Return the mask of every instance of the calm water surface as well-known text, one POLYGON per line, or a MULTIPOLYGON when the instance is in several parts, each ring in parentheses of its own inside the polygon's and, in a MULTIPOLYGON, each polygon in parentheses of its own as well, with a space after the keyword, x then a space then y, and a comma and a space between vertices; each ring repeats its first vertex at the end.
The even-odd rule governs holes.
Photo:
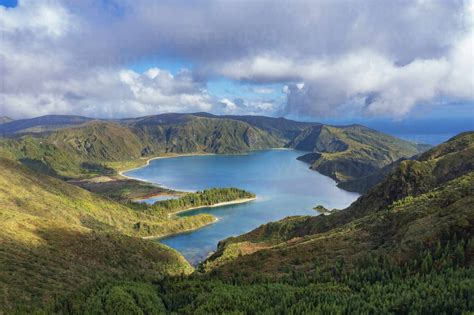
POLYGON ((253 192, 257 195, 257 200, 248 203, 212 208, 203 208, 179 214, 185 216, 208 213, 218 217, 218 222, 198 230, 173 236, 159 241, 178 250, 192 263, 199 262, 215 249, 218 242, 223 239, 245 233, 265 223, 278 220, 291 215, 318 215, 312 208, 320 203, 328 208, 342 208, 347 206, 357 198, 359 194, 347 192, 338 188, 333 180, 309 169, 307 164, 295 159, 305 153, 291 150, 269 150, 253 152, 247 155, 223 155, 189 156, 153 160, 147 167, 127 172, 127 176, 156 183, 178 190, 192 191, 215 187, 237 187, 253 192))

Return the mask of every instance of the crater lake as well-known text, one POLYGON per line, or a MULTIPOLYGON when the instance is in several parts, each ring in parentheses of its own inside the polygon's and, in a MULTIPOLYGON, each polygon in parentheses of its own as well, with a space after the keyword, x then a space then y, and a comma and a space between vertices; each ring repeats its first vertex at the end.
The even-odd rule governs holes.
POLYGON ((337 188, 335 181, 310 169, 308 165, 295 159, 305 153, 299 150, 275 150, 255 151, 248 154, 234 155, 206 155, 184 156, 151 160, 147 166, 126 172, 126 176, 155 183, 165 187, 183 191, 194 191, 217 187, 235 187, 256 193, 257 199, 251 202, 217 207, 202 208, 179 213, 178 216, 188 216, 206 212, 217 217, 218 221, 201 229, 160 239, 159 241, 179 251, 193 264, 203 260, 215 249, 219 241, 231 236, 236 236, 250 231, 260 225, 294 215, 318 215, 319 213, 312 208, 317 205, 322 205, 329 209, 347 207, 360 195, 337 188))

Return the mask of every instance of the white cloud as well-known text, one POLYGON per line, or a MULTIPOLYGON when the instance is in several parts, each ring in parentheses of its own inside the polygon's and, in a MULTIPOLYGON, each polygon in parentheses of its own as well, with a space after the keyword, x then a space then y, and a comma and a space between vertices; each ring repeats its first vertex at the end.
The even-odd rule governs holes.
POLYGON ((221 113, 226 114, 240 114, 244 113, 250 115, 262 115, 268 113, 275 113, 281 110, 281 105, 272 100, 245 100, 240 98, 236 98, 232 100, 227 98, 223 98, 218 102, 219 108, 215 108, 221 113))
POLYGON ((174 77, 165 70, 156 69, 150 70, 143 74, 128 70, 110 69, 104 69, 93 71, 85 71, 76 78, 72 78, 65 81, 52 81, 46 82, 41 94, 11 93, 2 93, 2 100, 5 113, 14 117, 35 116, 53 113, 60 114, 73 113, 96 117, 123 117, 154 114, 164 112, 210 111, 213 105, 212 100, 205 90, 201 88, 200 84, 195 83, 186 77, 174 77), (150 78, 150 71, 158 74, 150 78))
POLYGON ((13 9, 0 6, 0 18, 3 35, 14 35, 21 32, 30 33, 34 33, 35 37, 50 37, 57 38, 62 36, 69 31, 72 26, 69 22, 71 16, 66 9, 64 9, 58 1, 51 0, 36 1, 32 0, 19 1, 18 7, 13 9))
POLYGON ((337 114, 340 106, 346 106, 348 102, 357 103, 364 100, 366 106, 359 106, 360 110, 369 115, 385 115, 399 117, 405 115, 418 103, 432 100, 437 97, 446 95, 459 98, 474 99, 474 77, 473 48, 474 42, 471 33, 454 44, 448 55, 429 59, 415 59, 406 65, 397 65, 395 61, 373 51, 364 50, 350 53, 334 58, 299 60, 265 55, 230 63, 219 70, 221 74, 238 80, 263 81, 303 81, 293 85, 294 89, 285 84, 282 91, 288 96, 287 113, 319 115, 337 114))
POLYGON ((273 90, 264 86, 275 82, 284 84, 283 91, 287 96, 286 113, 336 116, 340 112, 360 111, 369 115, 387 115, 400 117, 409 113, 419 102, 430 102, 440 96, 474 100, 473 1, 352 1, 289 1, 284 5, 265 0, 252 2, 227 2, 204 0, 199 5, 160 1, 107 1, 107 5, 100 1, 20 0, 18 7, 10 9, 0 6, 1 45, 0 50, 0 114, 17 118, 56 113, 111 117, 135 116, 168 111, 203 111, 268 114, 280 110, 281 104, 271 100, 239 100, 212 96, 206 89, 206 79, 218 75, 237 80, 258 83, 253 93, 272 94, 273 90), (174 75, 164 69, 152 68, 140 74, 126 69, 127 64, 150 56, 181 58, 193 64, 194 73, 183 71, 174 75))
POLYGON ((74 49, 68 49, 70 36, 75 37, 79 26, 83 23, 79 16, 71 14, 59 1, 20 1, 18 8, 8 9, 0 6, 0 19, 2 30, 2 48, 0 52, 0 72, 3 76, 0 88, 0 114, 15 117, 30 117, 48 114, 77 114, 98 117, 122 117, 153 114, 164 112, 210 111, 212 107, 212 100, 202 84, 195 81, 189 72, 182 71, 174 77, 169 71, 157 68, 150 68, 142 74, 116 66, 86 64, 80 59, 85 57, 77 54, 74 49))
POLYGON ((236 104, 232 101, 227 98, 224 98, 219 101, 219 102, 222 107, 223 107, 222 111, 227 114, 235 113, 235 112, 238 108, 236 104))

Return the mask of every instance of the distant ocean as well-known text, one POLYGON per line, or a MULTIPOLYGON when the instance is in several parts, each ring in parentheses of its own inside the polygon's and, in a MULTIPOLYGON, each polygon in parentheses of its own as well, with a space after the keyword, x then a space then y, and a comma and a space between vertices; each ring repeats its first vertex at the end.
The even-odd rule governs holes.
POLYGON ((375 129, 395 136, 403 139, 425 144, 436 145, 446 141, 460 133, 465 131, 474 130, 474 119, 471 115, 459 118, 432 119, 426 119, 398 121, 383 121, 370 123, 369 126, 375 129))
POLYGON ((437 145, 464 131, 474 130, 474 112, 466 112, 465 115, 453 117, 407 117, 401 120, 382 119, 362 119, 358 118, 346 119, 323 119, 318 121, 329 124, 340 125, 361 124, 374 129, 406 140, 433 145, 437 145))

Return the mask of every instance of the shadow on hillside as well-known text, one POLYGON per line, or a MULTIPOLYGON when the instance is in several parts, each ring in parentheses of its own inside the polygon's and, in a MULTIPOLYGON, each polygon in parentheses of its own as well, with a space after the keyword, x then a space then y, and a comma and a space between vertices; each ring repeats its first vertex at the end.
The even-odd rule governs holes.
POLYGON ((33 307, 41 304, 45 301, 50 301, 54 296, 72 292, 88 284, 96 281, 119 280, 135 280, 150 281, 159 279, 168 274, 181 274, 185 269, 182 258, 173 251, 157 243, 117 234, 82 231, 62 227, 38 229, 35 233, 43 240, 40 246, 4 237, 0 241, 0 301, 7 301, 3 307, 10 310, 19 305, 33 307))
POLYGON ((59 178, 63 178, 63 177, 59 175, 56 171, 44 162, 40 160, 28 158, 23 158, 19 160, 23 165, 35 171, 54 177, 59 178))

